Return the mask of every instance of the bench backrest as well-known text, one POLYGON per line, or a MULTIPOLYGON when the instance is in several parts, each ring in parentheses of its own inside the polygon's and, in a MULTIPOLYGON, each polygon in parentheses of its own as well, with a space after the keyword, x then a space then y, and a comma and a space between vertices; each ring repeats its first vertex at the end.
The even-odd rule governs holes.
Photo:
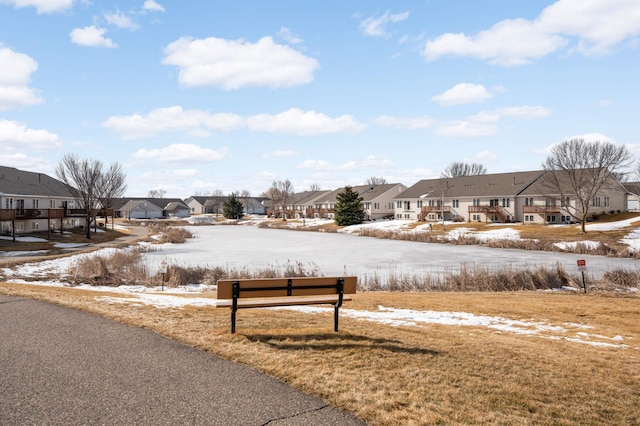
POLYGON ((346 277, 305 277, 283 278, 247 279, 235 279, 219 280, 217 283, 217 299, 233 299, 233 283, 238 281, 240 288, 239 298, 302 296, 323 295, 336 294, 338 289, 322 286, 337 285, 339 278, 344 279, 343 294, 356 294, 357 277, 353 276, 347 276, 346 277))

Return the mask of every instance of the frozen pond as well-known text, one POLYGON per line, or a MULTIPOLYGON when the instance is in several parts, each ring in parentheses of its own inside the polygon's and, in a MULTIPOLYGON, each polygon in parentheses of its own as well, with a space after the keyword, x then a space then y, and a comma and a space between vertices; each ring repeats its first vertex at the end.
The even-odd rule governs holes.
POLYGON ((605 271, 620 268, 636 270, 640 264, 638 260, 571 254, 504 249, 495 249, 479 246, 467 246, 388 240, 344 234, 267 229, 250 226, 196 226, 187 228, 196 236, 183 244, 162 245, 160 249, 146 254, 150 270, 156 269, 162 260, 181 266, 222 267, 247 268, 251 271, 258 271, 270 266, 299 262, 309 270, 315 264, 320 274, 330 276, 338 275, 375 276, 385 278, 390 274, 420 276, 445 273, 458 270, 463 266, 470 268, 498 269, 509 268, 516 269, 543 266, 552 267, 559 263, 571 274, 578 274, 577 259, 586 259, 589 276, 598 277, 605 271))

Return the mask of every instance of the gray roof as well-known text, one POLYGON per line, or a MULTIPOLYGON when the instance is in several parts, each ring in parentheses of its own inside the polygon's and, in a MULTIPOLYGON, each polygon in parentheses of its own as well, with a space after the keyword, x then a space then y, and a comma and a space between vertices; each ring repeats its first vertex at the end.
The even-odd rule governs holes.
POLYGON ((622 184, 628 192, 636 195, 640 195, 640 182, 626 182, 622 184))
POLYGON ((326 190, 320 190, 318 191, 305 191, 298 193, 294 194, 292 198, 288 204, 293 205, 310 205, 314 204, 315 200, 331 192, 332 191, 326 190))
POLYGON ((527 188, 545 173, 541 170, 535 171, 515 172, 495 174, 489 174, 470 176, 462 176, 450 178, 440 178, 421 180, 397 196, 396 199, 426 198, 437 198, 443 195, 448 198, 455 197, 484 197, 493 196, 498 197, 515 196, 527 188))
POLYGON ((178 198, 157 198, 135 197, 124 197, 112 200, 112 205, 115 210, 122 210, 126 204, 133 203, 129 207, 138 205, 142 202, 147 202, 154 205, 161 209, 174 209, 178 206, 184 209, 189 209, 189 208, 184 201, 178 198), (167 206, 172 205, 171 208, 167 206))
POLYGON ((0 166, 0 194, 13 195, 35 196, 56 197, 73 198, 73 196, 64 183, 45 174, 25 171, 10 167, 0 166))
MULTIPOLYGON (((362 197, 364 203, 372 200, 397 187, 403 188, 403 185, 398 183, 391 183, 393 184, 371 185, 367 185, 351 186, 352 190, 357 193, 362 197)), ((336 203, 338 194, 344 191, 345 187, 342 187, 328 193, 317 199, 318 202, 323 203, 336 203)))

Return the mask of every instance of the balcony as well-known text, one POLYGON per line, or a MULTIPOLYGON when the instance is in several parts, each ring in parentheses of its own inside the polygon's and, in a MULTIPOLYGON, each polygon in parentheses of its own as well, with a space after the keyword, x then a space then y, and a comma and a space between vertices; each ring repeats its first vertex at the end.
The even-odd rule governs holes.
POLYGON ((0 209, 0 220, 5 221, 21 220, 40 219, 54 219, 63 218, 65 213, 64 209, 60 208, 56 209, 21 209, 0 209))
POLYGON ((523 206, 523 214, 530 214, 532 213, 544 215, 549 214, 561 214, 561 207, 558 205, 534 205, 532 206, 523 206))

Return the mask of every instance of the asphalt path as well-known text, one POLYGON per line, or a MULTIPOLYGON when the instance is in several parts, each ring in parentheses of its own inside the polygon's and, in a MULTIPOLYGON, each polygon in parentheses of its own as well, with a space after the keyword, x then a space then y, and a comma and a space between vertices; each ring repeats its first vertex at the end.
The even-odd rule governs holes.
POLYGON ((34 300, 0 295, 0 425, 285 425, 361 425, 365 423, 319 399, 297 391, 283 383, 243 366, 176 342, 147 330, 130 326, 77 310, 34 300))

